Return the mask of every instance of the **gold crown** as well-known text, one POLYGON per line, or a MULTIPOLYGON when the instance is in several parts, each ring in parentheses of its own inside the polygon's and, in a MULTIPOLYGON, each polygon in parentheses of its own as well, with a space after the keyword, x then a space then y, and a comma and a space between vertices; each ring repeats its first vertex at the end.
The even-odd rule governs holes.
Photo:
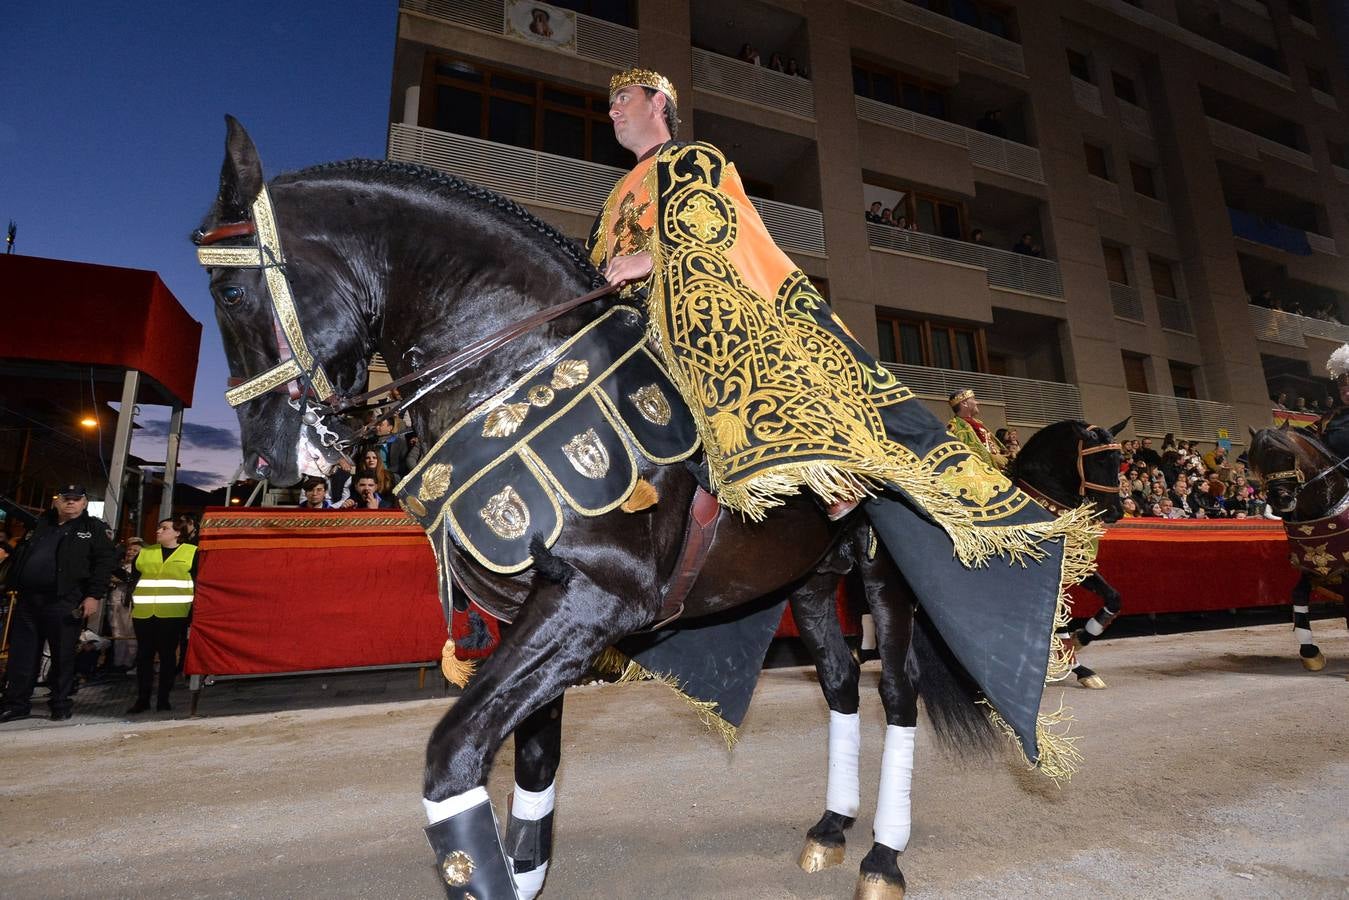
POLYGON ((664 93, 673 105, 677 107, 677 94, 673 85, 668 78, 653 70, 641 68, 630 68, 611 77, 609 92, 610 97, 623 88, 636 85, 650 88, 664 93))
POLYGON ((949 402, 950 406, 954 409, 967 399, 974 398, 974 391, 971 389, 965 389, 951 395, 949 402))

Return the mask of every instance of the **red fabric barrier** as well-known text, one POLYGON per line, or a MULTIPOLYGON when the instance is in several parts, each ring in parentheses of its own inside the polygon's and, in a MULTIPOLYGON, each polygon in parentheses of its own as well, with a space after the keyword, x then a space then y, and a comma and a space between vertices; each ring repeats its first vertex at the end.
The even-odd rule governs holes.
POLYGON ((200 566, 185 671, 190 674, 241 675, 438 661, 447 635, 437 594, 435 562, 423 531, 401 511, 306 512, 283 508, 239 509, 209 509, 203 519, 200 566))
MULTIPOLYGON (((1129 519, 1110 526, 1100 544, 1098 566, 1100 574, 1122 594, 1123 614, 1212 610, 1288 603, 1299 573, 1289 563, 1289 548, 1282 522, 1259 519, 1231 520, 1185 520, 1129 519)), ((1090 616, 1102 607, 1098 597, 1078 587, 1072 590, 1073 614, 1078 617, 1090 616)))

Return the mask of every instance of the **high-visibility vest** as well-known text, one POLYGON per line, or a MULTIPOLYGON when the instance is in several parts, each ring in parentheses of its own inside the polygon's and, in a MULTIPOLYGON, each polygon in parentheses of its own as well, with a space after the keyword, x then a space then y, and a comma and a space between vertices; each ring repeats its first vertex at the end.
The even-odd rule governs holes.
POLYGON ((139 619, 152 617, 167 618, 183 618, 189 615, 193 599, 194 587, 190 572, 198 548, 191 544, 179 544, 165 559, 163 548, 157 545, 140 550, 135 562, 140 577, 133 591, 132 617, 139 619))

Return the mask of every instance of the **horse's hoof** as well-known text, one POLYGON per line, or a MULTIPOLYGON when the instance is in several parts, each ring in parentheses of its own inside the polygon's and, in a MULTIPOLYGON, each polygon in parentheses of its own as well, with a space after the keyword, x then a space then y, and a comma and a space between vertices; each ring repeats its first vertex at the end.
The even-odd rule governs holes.
POLYGON ((844 861, 846 845, 842 842, 835 844, 824 843, 808 836, 798 861, 798 865, 804 872, 812 874, 839 865, 844 861))
POLYGON ((1103 690, 1107 688, 1107 683, 1098 675, 1094 674, 1079 679, 1079 685, 1085 688, 1095 690, 1103 690))
POLYGON ((905 893, 905 885, 892 882, 877 874, 864 874, 859 877, 854 894, 854 900, 903 900, 905 893))
POLYGON ((1326 667, 1326 658, 1323 652, 1318 650, 1315 656, 1311 657, 1305 657, 1301 659, 1302 664, 1305 670, 1313 672, 1320 671, 1326 667))

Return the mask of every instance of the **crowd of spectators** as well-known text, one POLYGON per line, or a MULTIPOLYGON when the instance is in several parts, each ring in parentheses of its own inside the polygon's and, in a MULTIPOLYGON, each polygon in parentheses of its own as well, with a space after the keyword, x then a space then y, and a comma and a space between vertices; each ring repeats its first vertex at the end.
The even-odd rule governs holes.
POLYGON ((1159 449, 1154 449, 1152 438, 1121 441, 1123 461, 1119 478, 1119 490, 1126 518, 1141 517, 1176 519, 1239 518, 1275 518, 1267 508, 1266 496, 1261 486, 1247 471, 1244 459, 1229 460, 1227 451, 1218 445, 1201 454, 1197 442, 1178 440, 1167 434, 1159 449))
MULTIPOLYGON (((766 68, 783 73, 787 75, 809 79, 809 74, 806 68, 797 61, 795 57, 777 52, 773 52, 770 56, 766 68)), ((737 58, 744 62, 757 66, 764 66, 760 52, 751 43, 746 42, 742 46, 737 58)))
POLYGON ((1335 303, 1330 300, 1301 302, 1295 299, 1276 296, 1270 289, 1264 289, 1249 298, 1252 304, 1273 310, 1285 312, 1336 324, 1344 324, 1335 303))
POLYGON ((301 485, 302 498, 297 506, 301 509, 385 509, 397 507, 392 489, 421 459, 421 444, 419 438, 396 417, 388 417, 376 422, 374 438, 362 446, 353 456, 354 464, 343 460, 329 478, 313 477, 305 479, 301 485))
MULTIPOLYGON (((865 219, 868 223, 883 225, 916 232, 921 231, 917 223, 910 221, 905 211, 899 205, 893 208, 885 207, 881 201, 873 201, 864 213, 865 219)), ((1043 249, 1031 232, 1024 232, 1021 236, 1009 249, 1013 253, 1041 258, 1044 256, 1043 249)), ((983 229, 977 227, 970 230, 965 242, 981 246, 990 246, 983 229)))

